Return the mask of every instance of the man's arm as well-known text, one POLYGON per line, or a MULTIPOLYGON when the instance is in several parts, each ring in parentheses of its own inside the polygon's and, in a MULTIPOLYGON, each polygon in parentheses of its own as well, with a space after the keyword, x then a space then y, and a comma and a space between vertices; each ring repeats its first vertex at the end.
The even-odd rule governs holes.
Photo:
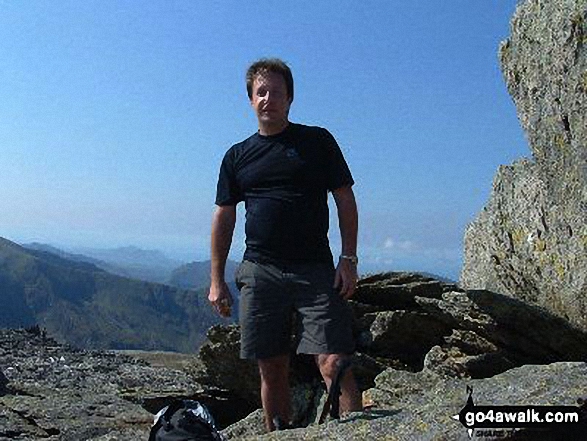
POLYGON ((232 205, 225 206, 217 206, 213 216, 211 236, 211 284, 208 299, 221 315, 226 317, 230 315, 230 309, 228 306, 232 305, 233 300, 224 277, 226 262, 231 244, 236 220, 236 206, 232 205))
MULTIPOLYGON (((350 186, 346 186, 333 190, 332 192, 337 208, 342 247, 341 255, 352 256, 356 256, 357 248, 358 216, 358 212, 353 190, 350 186)), ((335 282, 335 288, 340 288, 340 294, 345 298, 350 298, 354 293, 356 287, 357 275, 357 266, 348 259, 339 259, 336 271, 335 282)))

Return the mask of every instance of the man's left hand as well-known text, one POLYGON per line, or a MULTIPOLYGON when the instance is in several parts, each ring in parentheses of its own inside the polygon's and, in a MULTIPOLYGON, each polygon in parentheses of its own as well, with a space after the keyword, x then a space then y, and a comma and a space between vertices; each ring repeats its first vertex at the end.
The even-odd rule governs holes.
POLYGON ((339 290, 340 295, 345 299, 349 298, 354 294, 358 278, 356 265, 347 259, 340 258, 338 263, 335 275, 334 288, 339 290))

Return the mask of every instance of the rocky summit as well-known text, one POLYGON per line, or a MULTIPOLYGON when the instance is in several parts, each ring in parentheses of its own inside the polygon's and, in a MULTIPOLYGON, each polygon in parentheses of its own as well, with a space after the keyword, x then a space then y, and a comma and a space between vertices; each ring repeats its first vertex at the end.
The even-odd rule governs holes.
POLYGON ((37 326, 26 329, 0 329, 0 440, 54 440, 73 441, 92 440, 109 441, 146 440, 156 412, 176 399, 196 399, 206 405, 215 416, 219 425, 226 426, 245 416, 251 409, 242 408, 239 399, 232 399, 229 404, 221 392, 212 386, 199 384, 197 378, 202 366, 195 355, 163 352, 81 350, 56 342, 37 326))
POLYGON ((494 180, 492 194, 485 208, 467 229, 465 237, 464 264, 461 276, 461 286, 471 289, 486 289, 515 297, 543 307, 587 330, 587 0, 528 0, 519 4, 511 23, 511 36, 500 46, 499 57, 508 90, 516 106, 520 122, 527 135, 532 155, 532 159, 521 159, 510 166, 501 166, 494 180))
MULTIPOLYGON (((490 291, 466 290, 415 273, 386 273, 362 278, 351 303, 354 313, 355 333, 359 348, 353 358, 353 367, 368 410, 324 425, 315 424, 325 398, 325 389, 313 362, 300 356, 293 356, 292 382, 294 423, 299 429, 264 435, 261 410, 257 410, 224 431, 227 437, 237 439, 426 439, 469 439, 464 427, 452 419, 466 403, 468 386, 473 386, 478 403, 498 405, 577 405, 577 399, 587 396, 587 333, 542 308, 490 291)), ((200 351, 203 368, 199 381, 224 389, 227 396, 237 396, 251 407, 260 407, 256 367, 238 358, 239 327, 212 327, 209 340, 200 351)))
POLYGON ((81 440, 146 439, 153 416, 146 408, 168 396, 193 393, 193 385, 185 374, 177 371, 153 368, 141 360, 109 352, 79 350, 57 343, 37 328, 26 330, 0 330, 0 371, 2 375, 0 381, 0 440, 42 440, 49 439, 77 441, 81 440))
POLYGON ((476 404, 511 405, 558 405, 577 406, 577 400, 587 396, 587 333, 544 309, 506 296, 486 291, 465 291, 453 285, 414 273, 386 273, 362 278, 352 302, 358 350, 353 359, 353 366, 367 410, 319 425, 315 422, 324 405, 325 388, 311 357, 293 356, 291 378, 295 429, 265 435, 259 398, 259 379, 255 364, 238 358, 240 334, 237 325, 212 327, 198 356, 156 352, 120 352, 79 350, 56 342, 38 328, 0 331, 0 440, 146 440, 154 413, 175 398, 197 399, 208 407, 228 439, 469 439, 464 427, 452 418, 467 403, 467 387, 472 387, 476 404))

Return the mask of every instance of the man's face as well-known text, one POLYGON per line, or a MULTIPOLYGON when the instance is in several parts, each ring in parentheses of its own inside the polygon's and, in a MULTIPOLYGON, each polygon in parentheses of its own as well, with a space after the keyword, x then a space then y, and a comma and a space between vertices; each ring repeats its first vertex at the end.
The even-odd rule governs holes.
POLYGON ((256 114, 260 124, 278 124, 287 122, 291 100, 287 92, 287 87, 284 78, 279 74, 272 72, 263 72, 255 77, 253 84, 252 91, 251 104, 256 114))

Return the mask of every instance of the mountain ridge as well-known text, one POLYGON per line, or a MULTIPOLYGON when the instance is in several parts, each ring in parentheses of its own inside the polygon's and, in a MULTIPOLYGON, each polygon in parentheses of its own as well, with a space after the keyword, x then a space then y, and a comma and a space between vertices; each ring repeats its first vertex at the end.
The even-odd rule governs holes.
POLYGON ((191 290, 182 289, 162 284, 136 280, 112 274, 88 262, 72 261, 46 251, 28 249, 6 239, 0 237, 0 294, 6 306, 0 314, 0 327, 11 327, 39 325, 45 328, 58 339, 83 348, 102 349, 152 349, 195 352, 204 339, 204 335, 209 326, 226 321, 219 318, 208 305, 205 289, 191 290))

